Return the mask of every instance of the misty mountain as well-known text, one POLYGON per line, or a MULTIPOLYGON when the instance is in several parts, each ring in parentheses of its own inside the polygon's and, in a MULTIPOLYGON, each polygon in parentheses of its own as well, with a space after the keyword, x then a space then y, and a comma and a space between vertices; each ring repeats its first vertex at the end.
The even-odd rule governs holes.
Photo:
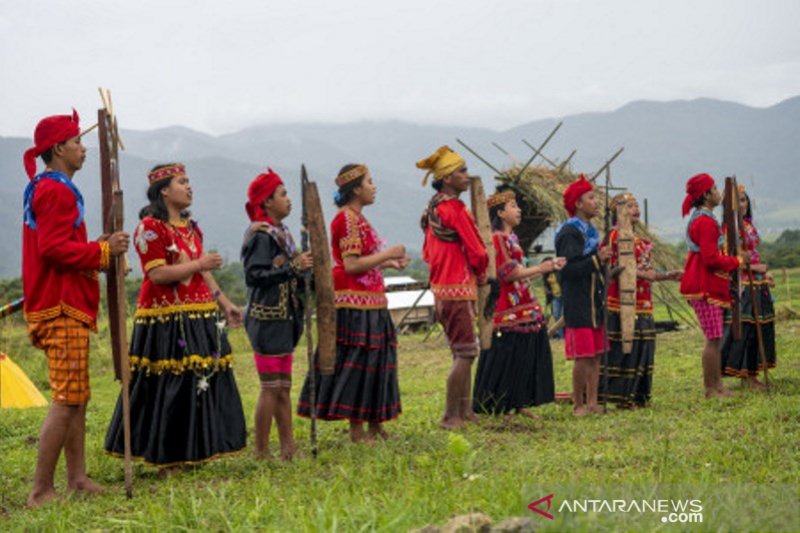
MULTIPOLYGON (((465 154, 472 173, 490 178, 494 173, 455 143, 458 137, 497 167, 503 169, 515 161, 525 162, 533 152, 522 143, 522 138, 538 146, 559 121, 550 119, 529 122, 503 132, 471 127, 418 125, 399 121, 362 122, 347 124, 282 124, 257 126, 217 137, 178 126, 149 131, 121 130, 126 149, 121 155, 120 169, 130 231, 134 228, 139 208, 145 204, 146 172, 155 164, 173 161, 185 162, 191 178, 195 202, 191 210, 206 235, 206 246, 221 251, 230 261, 238 258, 241 236, 247 223, 244 207, 248 182, 268 165, 283 176, 296 207, 288 222, 293 231, 299 226, 299 164, 306 163, 311 179, 318 183, 327 221, 334 215, 333 180, 340 166, 350 162, 368 163, 378 186, 378 202, 365 213, 388 243, 402 242, 415 251, 421 247, 419 216, 432 190, 421 186, 422 173, 413 164, 444 143, 465 154), (495 142, 510 154, 505 155, 491 143, 495 142)), ((707 99, 667 102, 633 102, 613 112, 580 114, 562 118, 565 123, 543 152, 558 163, 576 148, 571 168, 592 173, 621 146, 626 149, 612 167, 612 184, 627 187, 641 199, 648 198, 650 222, 669 238, 682 235, 680 208, 686 179, 697 172, 708 172, 720 179, 733 173, 749 188, 756 207, 757 222, 765 231, 800 226, 800 210, 795 200, 800 194, 800 180, 793 179, 793 170, 800 167, 800 96, 767 108, 754 108, 734 103, 707 99)), ((21 197, 27 181, 20 159, 30 139, 0 137, 0 192, 5 200, 0 208, 0 222, 9 230, 0 236, 0 277, 20 275, 21 197)), ((88 159, 75 181, 86 198, 89 234, 100 234, 99 171, 96 136, 87 136, 88 159)))

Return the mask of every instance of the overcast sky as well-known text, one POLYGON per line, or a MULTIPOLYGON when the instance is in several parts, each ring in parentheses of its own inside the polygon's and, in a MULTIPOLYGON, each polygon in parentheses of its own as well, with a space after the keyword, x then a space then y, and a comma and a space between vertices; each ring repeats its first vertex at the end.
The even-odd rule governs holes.
POLYGON ((214 134, 225 133, 258 123, 303 122, 345 122, 369 119, 396 119, 426 123, 475 125, 502 129, 540 118, 562 116, 578 112, 611 110, 635 99, 667 100, 711 97, 765 107, 800 93, 800 0, 735 1, 731 0, 601 0, 387 1, 143 0, 129 1, 93 0, 3 0, 0 12, 0 135, 30 136, 39 117, 68 111, 73 105, 87 118, 98 106, 97 86, 110 87, 124 128, 149 129, 178 124, 214 134))

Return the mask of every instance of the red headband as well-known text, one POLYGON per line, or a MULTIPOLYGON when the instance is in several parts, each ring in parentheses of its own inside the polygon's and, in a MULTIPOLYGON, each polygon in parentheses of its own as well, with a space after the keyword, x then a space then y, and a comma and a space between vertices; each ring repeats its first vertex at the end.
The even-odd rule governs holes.
POLYGON ((156 182, 165 179, 169 179, 186 175, 185 166, 179 163, 175 163, 150 171, 148 174, 149 186, 156 182))
POLYGON ((253 179, 248 188, 248 200, 244 206, 251 221, 264 221, 270 219, 263 208, 263 204, 266 199, 270 198, 278 187, 283 184, 281 177, 270 168, 265 172, 253 179))
POLYGON ((584 174, 580 174, 578 179, 572 182, 563 192, 563 204, 570 217, 574 217, 576 210, 576 204, 584 194, 593 190, 593 186, 591 182, 587 180, 584 174))
POLYGON ((62 143, 80 134, 79 117, 77 111, 73 109, 72 115, 60 115, 50 116, 43 119, 37 124, 34 134, 34 146, 26 151, 23 157, 24 167, 28 176, 31 181, 34 177, 36 172, 36 158, 57 144, 62 143))
POLYGON ((686 188, 686 196, 682 205, 682 216, 685 217, 691 210, 692 204, 700 198, 715 185, 714 179, 708 174, 703 173, 694 176, 687 181, 686 188))

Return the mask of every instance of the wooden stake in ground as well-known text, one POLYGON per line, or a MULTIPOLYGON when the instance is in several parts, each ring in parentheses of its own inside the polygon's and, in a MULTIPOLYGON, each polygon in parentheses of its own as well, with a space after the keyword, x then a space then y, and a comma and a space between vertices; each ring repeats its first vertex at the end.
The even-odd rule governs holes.
MULTIPOLYGON (((481 177, 470 177, 471 185, 470 191, 472 211, 482 240, 485 246, 489 258, 487 270, 487 277, 494 280, 497 275, 491 225, 485 193, 481 177)), ((481 350, 487 350, 492 347, 493 321, 492 313, 487 313, 487 306, 490 300, 491 286, 487 284, 478 288, 478 299, 477 312, 481 350)))
MULTIPOLYGON (((112 354, 116 378, 120 380, 123 418, 124 464, 125 489, 128 498, 132 498, 132 463, 129 388, 130 380, 130 371, 127 332, 127 298, 124 281, 128 271, 126 256, 122 255, 111 258, 109 268, 106 274, 109 329, 112 345, 112 354)), ((111 107, 110 93, 101 89, 100 93, 105 107, 98 110, 98 127, 100 159, 103 233, 110 234, 124 230, 124 213, 123 194, 120 184, 118 151, 121 146, 116 118, 111 107)))

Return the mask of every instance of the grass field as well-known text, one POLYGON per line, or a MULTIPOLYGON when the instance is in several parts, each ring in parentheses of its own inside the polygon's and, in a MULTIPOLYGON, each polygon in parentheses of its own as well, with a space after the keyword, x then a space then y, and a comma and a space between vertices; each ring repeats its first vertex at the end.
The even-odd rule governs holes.
MULTIPOLYGON (((471 426, 462 432, 448 433, 437 429, 450 359, 442 338, 423 343, 419 334, 400 338, 400 381, 404 414, 386 427, 396 438, 374 447, 348 444, 346 423, 320 423, 320 457, 315 461, 308 456, 308 422, 295 418, 295 435, 306 455, 290 464, 255 461, 250 448, 238 456, 213 462, 161 482, 152 468, 136 464, 133 500, 126 499, 122 486, 122 462, 103 453, 102 443, 119 389, 112 376, 107 335, 104 330, 92 340, 93 398, 88 411, 87 461, 90 474, 110 490, 95 498, 73 497, 32 512, 24 508, 35 464, 36 438, 46 409, 0 410, 0 530, 39 529, 147 529, 404 531, 429 524, 441 525, 453 516, 482 511, 496 521, 509 517, 529 517, 540 530, 800 531, 800 357, 797 348, 800 321, 778 323, 778 368, 769 374, 774 387, 770 394, 740 390, 737 382, 728 382, 740 395, 725 401, 703 401, 699 355, 703 341, 700 332, 692 329, 658 336, 652 407, 631 412, 612 410, 608 415, 573 419, 569 405, 552 404, 539 408, 543 421, 486 419, 480 427, 471 426), (702 502, 702 524, 664 524, 661 514, 558 511, 565 500, 592 499, 696 499, 702 502), (527 504, 553 493, 553 521, 530 512, 527 504)), ((48 392, 45 357, 30 346, 20 321, 0 323, 0 345, 44 392, 48 392)), ((243 331, 230 335, 236 357, 235 371, 251 433, 258 382, 243 331)), ((562 343, 553 342, 557 390, 568 391, 571 367, 564 359, 562 343)), ((305 368, 302 345, 297 352, 292 399, 297 398, 305 368)), ((800 300, 800 272, 791 272, 792 291, 800 300)), ((64 491, 63 459, 57 474, 57 489, 64 491)), ((780 307, 786 290, 776 287, 780 307)))

